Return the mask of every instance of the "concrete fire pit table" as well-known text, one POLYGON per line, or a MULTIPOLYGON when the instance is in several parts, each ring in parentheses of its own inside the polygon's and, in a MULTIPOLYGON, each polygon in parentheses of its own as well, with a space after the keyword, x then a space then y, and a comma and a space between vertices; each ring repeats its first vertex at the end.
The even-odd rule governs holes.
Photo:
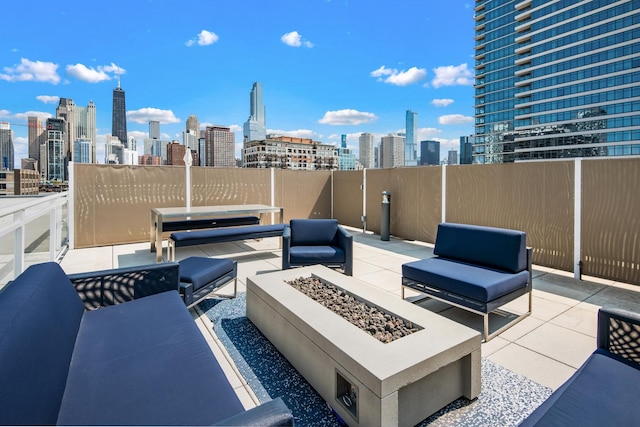
POLYGON ((312 266, 254 276, 247 278, 247 316, 268 339, 329 404, 348 425, 374 426, 415 425, 459 397, 474 399, 479 395, 481 382, 480 333, 362 282, 322 266, 312 266), (387 313, 419 325, 420 330, 389 343, 383 343, 289 285, 286 280, 314 276, 387 313))

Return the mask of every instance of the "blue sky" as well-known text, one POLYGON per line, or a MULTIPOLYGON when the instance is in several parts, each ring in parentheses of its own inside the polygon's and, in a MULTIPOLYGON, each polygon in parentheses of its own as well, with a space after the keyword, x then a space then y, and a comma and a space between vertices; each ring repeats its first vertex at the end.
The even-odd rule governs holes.
POLYGON ((52 117, 60 97, 72 98, 77 105, 86 106, 91 99, 96 104, 99 162, 103 164, 105 135, 110 134, 112 93, 119 77, 126 94, 128 136, 136 137, 141 154, 149 120, 160 120, 162 137, 180 140, 188 116, 196 113, 201 123, 228 126, 236 132, 236 156, 242 147, 242 126, 249 116, 249 94, 254 81, 262 82, 268 132, 298 136, 338 145, 342 134, 348 134, 348 146, 358 152, 358 136, 365 131, 380 136, 404 130, 405 111, 409 109, 418 113, 418 140, 439 139, 443 159, 450 148, 458 149, 460 136, 473 134, 473 2, 456 0, 186 0, 39 1, 5 3, 2 9, 3 23, 0 27, 0 121, 10 122, 15 138, 16 161, 27 156, 27 115, 52 117))

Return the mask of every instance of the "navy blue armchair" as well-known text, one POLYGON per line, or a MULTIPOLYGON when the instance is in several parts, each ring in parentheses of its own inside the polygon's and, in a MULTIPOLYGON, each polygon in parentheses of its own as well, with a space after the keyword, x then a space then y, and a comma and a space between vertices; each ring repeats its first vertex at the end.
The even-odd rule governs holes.
POLYGON ((351 276, 353 272, 353 236, 347 232, 333 219, 292 219, 285 229, 283 235, 283 255, 282 268, 287 269, 297 266, 320 264, 330 267, 338 267, 343 269, 345 274, 351 276))

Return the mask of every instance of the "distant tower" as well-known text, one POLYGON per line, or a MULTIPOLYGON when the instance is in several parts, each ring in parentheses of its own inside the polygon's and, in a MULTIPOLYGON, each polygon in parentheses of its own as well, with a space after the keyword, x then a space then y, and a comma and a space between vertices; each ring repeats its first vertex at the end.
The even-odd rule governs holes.
POLYGON ((235 167, 235 135, 230 128, 221 126, 207 126, 205 133, 204 150, 200 150, 200 161, 202 166, 225 167, 235 167))
POLYGON ((362 133, 359 138, 359 159, 364 168, 371 168, 375 167, 374 136, 370 133, 362 133))
POLYGON ((469 136, 460 136, 460 164, 472 164, 473 159, 472 156, 473 135, 469 136))
POLYGON ((149 121, 149 138, 152 139, 160 139, 160 122, 158 121, 149 121))
POLYGON ((392 168, 404 166, 405 136, 398 134, 389 134, 381 138, 379 158, 381 168, 392 168))
POLYGON ((432 140, 425 140, 420 142, 421 146, 421 150, 420 165, 440 165, 440 142, 432 140))
POLYGON ((406 135, 405 145, 404 164, 406 166, 417 166, 416 146, 417 124, 417 113, 407 110, 406 113, 406 129, 405 127, 406 135))
POLYGON ((41 118, 36 116, 28 116, 28 157, 34 159, 40 162, 40 155, 41 145, 46 142, 46 136, 45 129, 43 122, 41 118))
POLYGON ((76 137, 75 104, 73 100, 69 98, 60 98, 58 107, 56 109, 56 118, 60 118, 65 120, 66 127, 64 131, 65 138, 63 146, 63 152, 65 157, 70 157, 69 154, 72 149, 75 138, 76 137))
POLYGON ((197 116, 192 114, 187 118, 186 125, 186 130, 191 130, 192 134, 196 135, 196 140, 199 136, 200 127, 199 122, 197 116))
POLYGON ((120 142, 124 144, 128 144, 127 132, 126 117, 125 92, 120 86, 120 80, 118 76, 118 86, 113 91, 112 123, 112 136, 117 136, 120 142))
POLYGON ((14 141, 13 132, 10 128, 10 124, 6 122, 0 122, 0 170, 14 170, 14 141))
POLYGON ((260 82, 254 82, 250 95, 250 115, 248 120, 244 124, 243 132, 244 142, 258 140, 262 140, 266 139, 266 110, 263 103, 262 92, 262 86, 260 82))

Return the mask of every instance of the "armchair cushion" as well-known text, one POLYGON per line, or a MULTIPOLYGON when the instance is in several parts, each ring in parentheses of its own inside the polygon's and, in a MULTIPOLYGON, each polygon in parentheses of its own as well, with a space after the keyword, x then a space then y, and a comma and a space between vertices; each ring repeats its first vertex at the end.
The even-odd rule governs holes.
POLYGON ((333 219, 315 219, 311 220, 305 219, 290 219, 291 235, 291 245, 294 246, 336 245, 337 240, 338 224, 337 220, 333 219))
POLYGON ((233 271, 234 265, 233 260, 229 259, 198 257, 193 256, 179 261, 180 269, 180 282, 193 283, 193 290, 195 291, 223 276, 233 271))
POLYGON ((322 264, 327 263, 345 263, 345 253, 343 249, 333 246, 319 246, 294 246, 290 248, 290 262, 295 264, 318 263, 322 264))

